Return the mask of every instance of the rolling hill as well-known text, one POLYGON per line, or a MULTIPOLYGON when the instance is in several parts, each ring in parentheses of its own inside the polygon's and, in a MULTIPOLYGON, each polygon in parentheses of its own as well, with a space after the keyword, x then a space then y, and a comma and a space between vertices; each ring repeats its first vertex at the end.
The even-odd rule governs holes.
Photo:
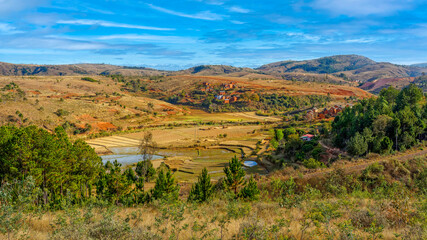
POLYGON ((43 65, 21 64, 15 64, 0 62, 0 75, 7 76, 30 76, 34 75, 41 76, 58 76, 81 75, 110 75, 119 74, 129 76, 144 76, 163 75, 167 73, 166 71, 161 71, 159 70, 141 67, 132 67, 120 66, 105 64, 80 64, 58 65, 43 65))
POLYGON ((292 72, 322 74, 332 74, 341 77, 346 80, 355 81, 362 83, 369 82, 379 79, 392 78, 415 77, 420 75, 427 70, 426 68, 415 66, 406 66, 383 62, 377 62, 365 57, 357 55, 339 55, 335 56, 325 57, 317 59, 302 61, 284 61, 267 64, 256 69, 268 73, 277 76, 292 72))
POLYGON ((0 75, 7 76, 29 76, 33 75, 42 76, 63 76, 86 75, 113 75, 136 76, 157 76, 161 75, 176 76, 188 75, 201 76, 210 76, 241 77, 245 78, 266 80, 273 79, 282 79, 294 81, 309 82, 315 82, 357 86, 361 85, 363 89, 376 93, 383 88, 388 86, 403 87, 414 81, 416 77, 421 76, 423 72, 427 72, 427 68, 426 64, 405 65, 400 65, 384 62, 376 62, 366 57, 357 55, 337 55, 310 60, 298 61, 287 60, 263 65, 256 69, 230 66, 226 65, 201 65, 178 71, 163 71, 150 68, 140 67, 131 67, 102 64, 80 64, 58 65, 45 65, 13 64, 0 62, 0 75))
POLYGON ((411 66, 425 68, 427 68, 427 63, 419 63, 417 64, 413 64, 409 66, 411 66))

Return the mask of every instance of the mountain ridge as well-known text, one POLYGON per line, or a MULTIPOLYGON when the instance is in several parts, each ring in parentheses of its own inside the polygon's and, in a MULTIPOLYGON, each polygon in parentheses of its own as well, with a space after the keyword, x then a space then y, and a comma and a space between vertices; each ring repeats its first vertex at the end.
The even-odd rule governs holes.
POLYGON ((228 76, 237 77, 244 77, 258 79, 266 79, 273 78, 313 82, 329 82, 335 84, 362 84, 376 81, 381 79, 380 83, 388 87, 390 81, 394 83, 400 79, 404 79, 405 83, 402 85, 407 85, 407 79, 421 76, 423 72, 427 72, 427 68, 423 64, 407 65, 400 65, 387 62, 377 62, 364 56, 352 54, 350 55, 339 55, 329 56, 308 60, 288 60, 270 63, 261 66, 257 68, 237 67, 226 65, 200 65, 177 71, 168 71, 151 68, 131 66, 122 66, 106 64, 95 64, 87 63, 56 65, 16 64, 0 62, 0 75, 21 76, 34 75, 45 76, 86 75, 110 75, 145 76, 170 75, 228 76))

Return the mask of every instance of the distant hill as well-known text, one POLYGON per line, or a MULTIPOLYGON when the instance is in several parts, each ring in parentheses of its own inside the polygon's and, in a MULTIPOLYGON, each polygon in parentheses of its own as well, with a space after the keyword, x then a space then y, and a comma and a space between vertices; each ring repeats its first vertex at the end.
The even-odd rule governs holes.
POLYGON ((417 64, 416 64, 409 65, 415 67, 427 68, 427 63, 419 63, 417 64))
MULTIPOLYGON (((131 67, 102 64, 80 64, 58 65, 39 65, 0 63, 0 75, 11 75, 15 76, 36 75, 48 76, 83 75, 110 75, 119 74, 129 76, 183 75, 212 76, 241 77, 264 80, 271 79, 281 79, 306 82, 318 82, 353 86, 362 85, 363 88, 372 92, 376 92, 387 86, 403 87, 416 80, 410 78, 421 76, 423 72, 427 72, 427 64, 423 63, 408 66, 404 65, 400 65, 384 62, 376 62, 366 57, 357 55, 337 55, 310 60, 298 61, 288 60, 267 64, 255 69, 222 65, 201 65, 178 71, 163 71, 149 68, 139 67, 131 67)), ((422 80, 420 84, 424 84, 422 80)))
POLYGON ((166 74, 166 71, 161 71, 154 69, 139 67, 126 67, 113 65, 103 64, 81 64, 59 65, 43 65, 21 64, 12 64, 8 63, 0 62, 0 75, 9 76, 24 76, 31 75, 54 76, 79 75, 103 75, 120 74, 125 75, 148 76, 166 74))
POLYGON ((235 67, 226 65, 202 65, 193 67, 190 68, 185 70, 177 71, 176 74, 182 74, 207 75, 205 76, 212 75, 220 75, 236 73, 253 73, 257 72, 254 69, 248 68, 235 67))
POLYGON ((390 86, 392 86, 399 89, 410 84, 410 83, 414 82, 415 78, 416 77, 408 77, 404 78, 390 78, 378 79, 371 82, 367 82, 360 86, 361 89, 369 91, 375 93, 379 93, 383 88, 387 88, 390 86))
POLYGON ((405 66, 382 62, 376 62, 363 56, 355 55, 339 55, 335 56, 325 57, 319 59, 300 61, 284 61, 267 64, 256 69, 273 75, 279 76, 291 72, 307 73, 328 74, 332 74, 336 76, 341 77, 346 80, 357 81, 362 83, 384 78, 413 77, 419 76, 425 69, 414 66, 405 66))

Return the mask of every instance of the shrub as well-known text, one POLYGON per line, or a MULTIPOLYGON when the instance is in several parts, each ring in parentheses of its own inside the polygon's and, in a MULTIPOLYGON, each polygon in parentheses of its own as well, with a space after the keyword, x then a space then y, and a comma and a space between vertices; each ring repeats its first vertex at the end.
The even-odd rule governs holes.
POLYGON ((306 168, 313 169, 325 167, 325 166, 322 162, 318 161, 317 160, 313 158, 308 158, 310 159, 305 159, 302 163, 306 168))
POLYGON ((368 209, 364 209, 362 210, 356 210, 352 213, 350 214, 350 218, 353 225, 361 229, 365 229, 371 227, 374 222, 376 225, 385 226, 387 223, 387 221, 383 214, 377 211, 368 209))
POLYGON ((85 81, 92 82, 99 82, 99 81, 94 79, 90 77, 83 77, 80 79, 85 81))
POLYGON ((260 192, 260 191, 258 188, 257 183, 254 179, 252 175, 251 178, 247 182, 244 188, 241 190, 240 195, 242 198, 250 200, 258 200, 260 192))
POLYGON ((53 113, 55 114, 59 117, 65 116, 69 115, 69 112, 63 109, 59 109, 55 112, 53 113))

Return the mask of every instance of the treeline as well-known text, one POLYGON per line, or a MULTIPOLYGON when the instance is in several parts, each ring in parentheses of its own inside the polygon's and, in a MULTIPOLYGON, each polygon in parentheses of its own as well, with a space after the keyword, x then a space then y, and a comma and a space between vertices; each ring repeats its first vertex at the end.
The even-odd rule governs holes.
POLYGON ((34 201, 34 205, 42 205, 55 208, 61 205, 65 197, 71 198, 73 202, 79 202, 91 196, 93 187, 102 169, 102 162, 93 149, 82 140, 78 140, 73 143, 69 140, 66 133, 61 126, 56 128, 54 132, 50 133, 43 129, 32 126, 28 127, 2 126, 0 129, 0 181, 3 185, 9 182, 26 179, 31 176, 38 190, 37 197, 34 201))
POLYGON ((404 150, 413 146, 420 142, 427 139, 427 105, 422 90, 412 84, 400 91, 392 87, 390 87, 381 91, 378 98, 374 98, 363 100, 351 108, 345 108, 341 114, 337 116, 332 124, 332 132, 334 136, 334 142, 337 147, 344 148, 351 154, 357 156, 363 155, 370 152, 385 154, 395 150, 404 150))
POLYGON ((178 104, 190 105, 196 107, 200 107, 211 112, 226 112, 249 111, 263 111, 276 112, 291 111, 304 108, 317 106, 318 107, 324 106, 332 100, 330 96, 315 95, 297 96, 292 96, 281 94, 266 94, 248 93, 246 92, 238 96, 238 100, 236 102, 224 103, 224 100, 219 100, 215 98, 215 94, 208 94, 203 92, 193 91, 190 96, 198 101, 193 102, 183 101, 186 94, 174 95, 164 99, 165 100, 173 104, 178 104))

